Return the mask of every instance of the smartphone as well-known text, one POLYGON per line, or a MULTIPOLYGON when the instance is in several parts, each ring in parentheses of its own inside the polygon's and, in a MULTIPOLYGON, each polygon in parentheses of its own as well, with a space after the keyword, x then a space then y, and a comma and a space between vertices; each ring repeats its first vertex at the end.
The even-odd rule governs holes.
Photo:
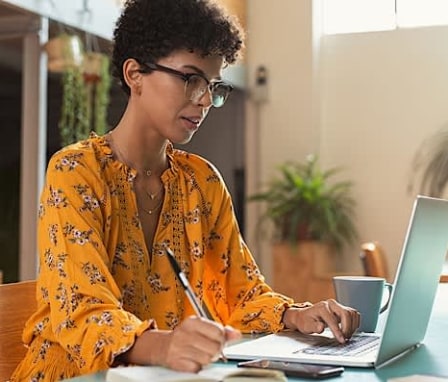
POLYGON ((260 359, 240 362, 236 365, 239 367, 250 367, 270 369, 280 370, 284 372, 286 376, 314 379, 323 379, 338 376, 344 371, 344 367, 301 363, 295 362, 288 362, 260 359))

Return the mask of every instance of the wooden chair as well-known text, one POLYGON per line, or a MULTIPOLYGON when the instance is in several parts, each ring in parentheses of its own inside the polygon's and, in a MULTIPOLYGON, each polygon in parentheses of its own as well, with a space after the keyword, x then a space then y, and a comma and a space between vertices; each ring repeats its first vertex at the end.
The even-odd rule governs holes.
POLYGON ((0 375, 0 381, 7 381, 18 364, 22 359, 26 353, 26 349, 22 342, 22 333, 26 321, 36 309, 36 281, 24 281, 15 283, 3 284, 0 285, 0 375))
MULTIPOLYGON (((365 275, 388 278, 389 273, 388 272, 385 256, 383 250, 380 245, 376 242, 367 242, 362 244, 361 249, 360 257, 362 261, 365 275)), ((442 274, 440 277, 440 283, 448 282, 448 274, 442 274)))
POLYGON ((384 252, 382 248, 378 242, 366 242, 361 245, 360 257, 363 267, 364 271, 364 275, 368 276, 381 277, 387 280, 389 275, 386 261, 384 252))

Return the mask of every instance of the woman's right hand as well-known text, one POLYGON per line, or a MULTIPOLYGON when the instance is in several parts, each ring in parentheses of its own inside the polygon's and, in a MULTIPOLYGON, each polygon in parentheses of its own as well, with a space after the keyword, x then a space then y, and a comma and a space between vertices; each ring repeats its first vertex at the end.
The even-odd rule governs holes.
POLYGON ((235 329, 197 316, 193 316, 186 319, 172 331, 148 330, 138 337, 134 345, 126 354, 126 361, 130 363, 139 364, 161 365, 178 371, 197 372, 204 366, 218 359, 226 342, 227 341, 241 338, 241 333, 235 329))

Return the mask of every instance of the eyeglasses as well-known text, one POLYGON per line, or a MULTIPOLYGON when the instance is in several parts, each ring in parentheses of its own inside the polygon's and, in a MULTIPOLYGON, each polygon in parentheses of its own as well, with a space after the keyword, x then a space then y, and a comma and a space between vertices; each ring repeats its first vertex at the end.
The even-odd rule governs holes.
POLYGON ((233 89, 232 85, 224 81, 209 81, 204 75, 197 73, 184 73, 168 67, 153 63, 143 63, 140 72, 143 73, 149 73, 154 70, 164 72, 181 78, 185 83, 184 91, 187 98, 194 103, 198 103, 207 91, 208 90, 210 92, 212 105, 217 108, 222 107, 233 89))

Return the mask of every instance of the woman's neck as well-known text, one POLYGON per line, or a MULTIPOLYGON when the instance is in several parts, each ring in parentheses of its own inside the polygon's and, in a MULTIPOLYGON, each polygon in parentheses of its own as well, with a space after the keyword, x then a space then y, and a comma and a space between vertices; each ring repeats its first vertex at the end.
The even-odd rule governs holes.
POLYGON ((167 140, 159 141, 156 139, 151 140, 150 137, 146 136, 135 131, 129 126, 120 123, 118 126, 109 133, 109 142, 114 153, 118 160, 135 169, 139 173, 149 175, 155 175, 159 176, 168 168, 166 149, 168 142, 167 140))

